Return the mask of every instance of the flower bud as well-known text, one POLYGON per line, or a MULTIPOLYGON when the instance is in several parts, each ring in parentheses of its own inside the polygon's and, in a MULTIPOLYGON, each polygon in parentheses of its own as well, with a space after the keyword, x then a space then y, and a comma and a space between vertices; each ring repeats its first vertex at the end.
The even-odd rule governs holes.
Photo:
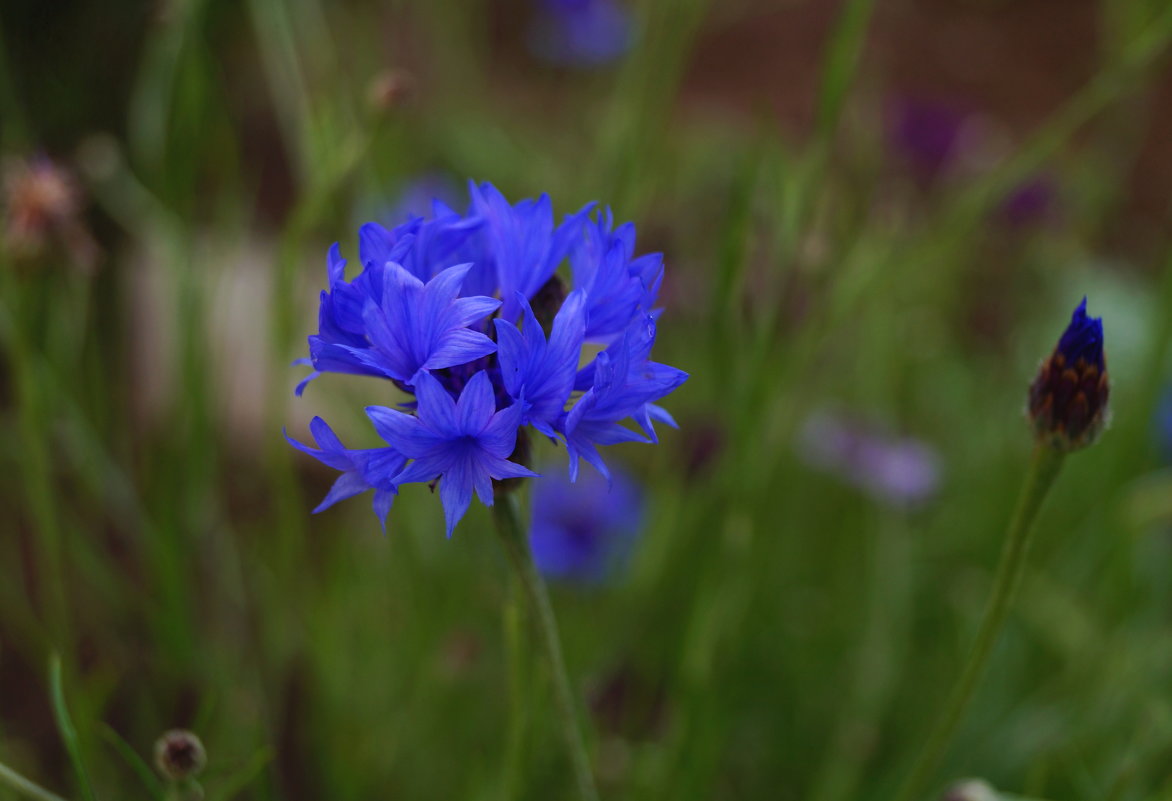
POLYGON ((178 782, 193 779, 202 771, 206 764, 206 753, 203 745, 198 736, 188 730, 176 729, 165 733, 155 743, 155 763, 160 773, 167 779, 178 782))
POLYGON ((1104 340, 1101 318, 1091 318, 1086 313, 1086 297, 1073 313, 1071 322, 1061 337, 1052 355, 1042 364, 1029 392, 1029 415, 1038 441, 1064 452, 1076 450, 1091 444, 1102 430, 1106 417, 1109 388, 1103 345, 1104 340))

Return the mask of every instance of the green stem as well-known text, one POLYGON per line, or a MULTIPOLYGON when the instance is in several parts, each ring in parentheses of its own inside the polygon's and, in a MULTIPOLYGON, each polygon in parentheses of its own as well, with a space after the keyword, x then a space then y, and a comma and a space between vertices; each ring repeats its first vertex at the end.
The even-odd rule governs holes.
POLYGON ((520 583, 515 580, 510 582, 511 586, 503 612, 503 624, 507 650, 510 704, 510 718, 503 767, 502 796, 507 801, 521 797, 521 767, 523 763, 524 742, 527 719, 527 692, 528 684, 526 680, 524 655, 526 651, 523 639, 520 583))
POLYGON ((2 763, 0 763, 0 783, 23 796, 41 801, 65 801, 61 797, 23 777, 2 763))
POLYGON ((911 801, 919 795, 937 768, 972 698, 977 685, 985 671, 992 651, 1008 614, 1014 594, 1023 574, 1034 520, 1064 461, 1065 454, 1040 444, 1035 450, 1017 507, 1009 526, 993 585, 975 642, 969 654, 964 668, 909 777, 896 797, 901 801, 911 801))
POLYGON ((576 777, 580 797, 586 801, 597 801, 598 796, 581 732, 578 726, 576 713, 555 619, 545 586, 534 564, 527 536, 522 525, 518 502, 514 492, 500 492, 494 507, 494 519, 499 537, 524 594, 550 667, 556 706, 562 731, 576 777))

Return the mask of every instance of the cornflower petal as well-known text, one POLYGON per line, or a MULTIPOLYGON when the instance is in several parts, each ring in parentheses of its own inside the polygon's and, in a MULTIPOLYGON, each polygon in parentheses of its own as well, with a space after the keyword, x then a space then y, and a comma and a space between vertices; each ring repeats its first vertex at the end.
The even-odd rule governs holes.
POLYGON ((455 459, 444 473, 440 483, 440 495, 445 515, 447 537, 451 537, 455 526, 462 518, 469 507, 472 495, 474 478, 469 457, 465 456, 455 459))
POLYGON ((345 472, 337 479, 325 497, 312 512, 317 513, 327 509, 339 501, 355 496, 371 488, 367 483, 360 472, 345 472))
POLYGON ((449 459, 444 456, 430 456, 417 459, 406 466, 394 479, 395 483, 399 485, 410 483, 430 482, 438 478, 445 472, 450 469, 449 459))
POLYGON ((505 388, 513 399, 522 403, 522 423, 530 424, 549 437, 555 436, 554 426, 561 415, 573 389, 575 374, 585 334, 585 292, 577 289, 567 297, 554 319, 549 343, 527 300, 518 294, 523 320, 521 332, 510 323, 500 319, 494 321, 498 334, 498 354, 505 388))
POLYGON ((488 506, 493 502, 494 480, 537 476, 531 469, 511 461, 522 425, 567 443, 574 476, 583 459, 607 475, 598 447, 619 442, 655 440, 654 422, 676 423, 656 402, 688 378, 682 371, 649 360, 655 337, 655 297, 664 276, 661 254, 635 256, 635 228, 629 223, 615 227, 612 213, 589 204, 556 225, 548 195, 511 204, 491 184, 470 184, 471 206, 464 215, 437 201, 430 219, 412 216, 392 230, 371 222, 359 231, 360 273, 348 283, 339 246, 331 246, 327 260, 328 291, 321 292, 317 332, 308 339, 313 373, 297 385, 297 393, 324 371, 383 377, 414 398, 395 407, 369 406, 367 416, 389 447, 348 451, 322 421, 310 425, 319 447, 292 445, 342 472, 319 509, 369 488, 374 490, 374 512, 384 523, 400 484, 439 480, 449 535, 466 511, 474 493, 488 506), (575 287, 567 294, 553 275, 569 256, 575 287), (580 370, 583 343, 588 340, 606 344, 606 350, 580 370), (535 314, 530 299, 540 296, 540 310, 535 314), (628 419, 644 432, 625 427, 628 419))
POLYGON ((488 425, 495 412, 495 401, 491 383, 486 372, 481 371, 474 375, 464 388, 456 405, 457 423, 460 431, 469 436, 479 435, 488 425))
POLYGON ((498 347, 490 338, 481 333, 464 328, 450 330, 444 335, 424 363, 420 366, 420 370, 437 370, 471 362, 493 353, 498 347))
POLYGON ((431 452, 443 441, 442 437, 424 426, 416 417, 386 407, 372 406, 366 408, 366 412, 378 434, 397 450, 409 458, 417 459, 425 456, 431 452))
MULTIPOLYGON (((389 508, 390 501, 388 497, 397 493, 397 488, 390 477, 399 472, 406 461, 406 457, 393 447, 355 450, 347 449, 326 423, 318 416, 310 422, 310 430, 319 448, 311 448, 285 435, 290 444, 342 473, 334 483, 324 499, 313 511, 320 512, 330 507, 340 500, 354 496, 370 489, 376 489, 376 515, 382 507, 389 508)), ((385 531, 385 512, 380 519, 384 521, 385 531)))
POLYGON ((438 435, 446 437, 460 434, 455 401, 439 381, 429 373, 421 373, 414 388, 418 402, 418 415, 423 424, 438 435))
POLYGON ((514 404, 509 407, 496 413, 481 433, 479 438, 481 445, 486 452, 494 457, 505 458, 511 454, 515 448, 517 435, 521 422, 521 404, 514 404))

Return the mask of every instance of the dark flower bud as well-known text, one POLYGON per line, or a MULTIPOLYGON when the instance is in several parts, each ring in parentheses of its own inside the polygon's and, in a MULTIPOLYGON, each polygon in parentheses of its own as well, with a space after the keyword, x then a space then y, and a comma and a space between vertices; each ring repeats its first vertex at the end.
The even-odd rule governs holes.
POLYGON ((193 779, 202 771, 206 764, 206 753, 203 745, 198 736, 187 730, 176 729, 168 731, 157 740, 155 746, 155 759, 156 767, 165 778, 176 782, 193 779))
POLYGON ((1102 430, 1106 417, 1109 388, 1103 345, 1104 340, 1101 318, 1091 318, 1086 313, 1085 296, 1052 354, 1041 366, 1029 392, 1029 415, 1038 440, 1061 451, 1073 451, 1091 444, 1102 430))

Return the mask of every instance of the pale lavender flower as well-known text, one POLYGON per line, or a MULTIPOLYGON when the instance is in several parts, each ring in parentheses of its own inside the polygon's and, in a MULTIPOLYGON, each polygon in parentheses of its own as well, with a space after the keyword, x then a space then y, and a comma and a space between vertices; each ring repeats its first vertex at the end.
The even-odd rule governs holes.
POLYGON ((895 506, 911 506, 922 504, 936 494, 940 483, 940 466, 938 454, 927 444, 913 438, 888 436, 860 423, 824 412, 811 416, 803 426, 799 436, 799 452, 810 465, 836 475, 880 501, 895 506))

